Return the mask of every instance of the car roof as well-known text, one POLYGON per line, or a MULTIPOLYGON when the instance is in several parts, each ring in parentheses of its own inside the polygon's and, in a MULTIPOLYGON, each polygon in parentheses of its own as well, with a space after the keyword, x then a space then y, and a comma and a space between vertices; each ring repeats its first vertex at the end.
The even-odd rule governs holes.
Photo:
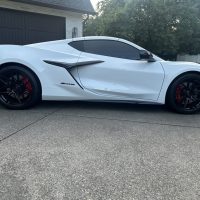
MULTIPOLYGON (((68 39, 52 41, 48 42, 37 43, 35 44, 25 45, 28 46, 35 47, 44 46, 42 47, 46 46, 57 45, 65 43, 69 44, 71 42, 76 41, 93 40, 105 40, 120 41, 130 45, 140 50, 146 50, 140 46, 136 45, 136 44, 120 38, 104 36, 88 36, 86 37, 81 37, 68 39)), ((159 60, 164 60, 162 59, 157 56, 153 54, 156 59, 159 60)))

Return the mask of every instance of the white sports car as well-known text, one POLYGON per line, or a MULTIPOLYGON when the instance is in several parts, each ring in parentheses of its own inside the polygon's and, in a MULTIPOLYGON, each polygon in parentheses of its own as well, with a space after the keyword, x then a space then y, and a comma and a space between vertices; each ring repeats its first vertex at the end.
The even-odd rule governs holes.
POLYGON ((96 36, 40 43, 23 46, 11 45, 0 45, 0 100, 1 104, 10 109, 24 109, 33 106, 41 100, 60 100, 73 101, 71 100, 92 101, 121 102, 146 103, 165 104, 176 112, 190 114, 200 110, 200 65, 195 63, 185 62, 175 62, 165 61, 149 52, 141 47, 122 39, 109 37, 102 37, 96 36))

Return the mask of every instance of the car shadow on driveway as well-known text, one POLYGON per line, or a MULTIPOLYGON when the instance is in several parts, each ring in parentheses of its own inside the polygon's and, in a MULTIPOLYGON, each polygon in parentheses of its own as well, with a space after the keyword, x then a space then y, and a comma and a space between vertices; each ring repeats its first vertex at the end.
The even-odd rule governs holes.
POLYGON ((55 102, 57 101, 49 102, 44 101, 39 105, 35 108, 31 109, 37 111, 50 109, 55 111, 54 115, 61 115, 70 117, 98 119, 110 120, 121 121, 128 121, 136 123, 145 123, 161 125, 166 125, 188 127, 199 128, 200 114, 186 115, 175 113, 168 109, 163 105, 136 104, 124 103, 114 103, 84 102, 76 101, 70 102, 55 102))
POLYGON ((66 109, 68 108, 73 109, 77 109, 96 110, 108 110, 106 111, 113 110, 117 111, 136 112, 147 112, 153 113, 151 112, 162 113, 167 113, 172 112, 163 105, 147 104, 141 104, 125 103, 121 103, 101 102, 94 102, 74 101, 44 101, 38 105, 34 108, 30 109, 32 110, 37 109, 66 109))

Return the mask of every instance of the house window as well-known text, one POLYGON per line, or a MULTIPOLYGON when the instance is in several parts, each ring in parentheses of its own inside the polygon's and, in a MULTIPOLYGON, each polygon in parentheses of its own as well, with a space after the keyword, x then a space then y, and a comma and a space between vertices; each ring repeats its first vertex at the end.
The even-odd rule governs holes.
POLYGON ((76 27, 75 26, 72 30, 72 38, 74 38, 78 37, 78 28, 76 27))

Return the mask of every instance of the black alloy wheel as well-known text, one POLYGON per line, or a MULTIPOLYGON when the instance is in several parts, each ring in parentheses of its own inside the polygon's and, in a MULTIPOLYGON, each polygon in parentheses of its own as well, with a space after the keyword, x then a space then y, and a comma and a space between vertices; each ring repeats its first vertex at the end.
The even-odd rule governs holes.
POLYGON ((166 102, 168 106, 178 113, 189 114, 195 113, 199 111, 200 111, 200 75, 196 74, 187 74, 180 77, 173 82, 168 91, 167 96, 166 102))
POLYGON ((36 104, 41 98, 41 92, 40 85, 37 79, 33 73, 26 69, 22 67, 18 66, 8 66, 0 70, 0 101, 2 105, 10 109, 25 109, 30 107, 36 104))

